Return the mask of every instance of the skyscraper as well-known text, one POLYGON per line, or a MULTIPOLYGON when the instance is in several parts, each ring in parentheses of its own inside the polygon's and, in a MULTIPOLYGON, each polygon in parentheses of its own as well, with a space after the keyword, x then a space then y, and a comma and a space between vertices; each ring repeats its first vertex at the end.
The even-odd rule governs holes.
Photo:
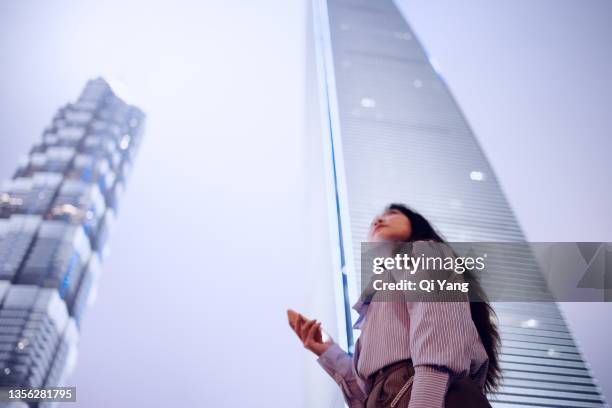
POLYGON ((19 166, 13 178, 2 185, 0 195, 0 386, 23 387, 62 387, 75 364, 80 327, 85 309, 95 298, 96 283, 100 274, 100 261, 106 253, 106 237, 118 211, 118 201, 140 142, 145 118, 143 112, 118 98, 106 82, 99 78, 88 82, 78 100, 61 108, 43 134, 42 141, 33 147, 28 157, 19 166))
MULTIPOLYGON (((488 162, 460 109, 421 45, 392 0, 314 0, 314 20, 323 122, 330 164, 330 207, 336 216, 335 233, 339 262, 336 266, 340 329, 339 341, 351 351, 357 332, 353 332, 354 313, 350 308, 358 295, 360 245, 365 239, 371 218, 391 202, 405 202, 429 218, 449 241, 496 242, 524 242, 525 238, 488 162)), ((499 315, 502 340, 501 362, 504 379, 498 391, 489 397, 494 407, 603 407, 605 402, 556 304, 543 302, 537 304, 500 302, 493 305, 499 315)))

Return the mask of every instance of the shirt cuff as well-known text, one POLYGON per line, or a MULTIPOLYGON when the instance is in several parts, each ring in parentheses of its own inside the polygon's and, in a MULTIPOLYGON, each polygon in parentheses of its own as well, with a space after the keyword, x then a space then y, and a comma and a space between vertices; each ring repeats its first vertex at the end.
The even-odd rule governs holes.
POLYGON ((348 355, 338 344, 334 343, 323 353, 318 357, 317 361, 328 374, 334 378, 336 373, 338 373, 342 376, 343 375, 342 370, 346 364, 345 361, 348 355))
POLYGON ((415 372, 409 405, 409 408, 443 408, 449 380, 449 373, 433 367, 433 366, 420 365, 415 367, 415 372))

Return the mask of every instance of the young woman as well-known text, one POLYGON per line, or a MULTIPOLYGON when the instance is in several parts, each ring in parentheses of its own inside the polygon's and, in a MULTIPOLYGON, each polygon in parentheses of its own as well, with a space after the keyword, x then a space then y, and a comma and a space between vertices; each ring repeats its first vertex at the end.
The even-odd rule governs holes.
MULTIPOLYGON (((370 302, 371 297, 363 297, 352 307, 361 315, 353 327, 361 330, 353 356, 346 353, 331 339, 323 340, 320 323, 315 320, 299 319, 294 329, 306 348, 318 356, 318 362, 340 386, 348 406, 352 408, 394 407, 423 408, 457 407, 466 408, 491 407, 484 394, 496 388, 500 375, 498 356, 499 337, 492 310, 482 289, 469 270, 462 277, 470 283, 471 298, 479 301, 461 302, 370 302)), ((413 253, 428 256, 456 256, 454 252, 435 231, 424 217, 401 204, 391 204, 371 223, 368 242, 412 242, 413 253)))

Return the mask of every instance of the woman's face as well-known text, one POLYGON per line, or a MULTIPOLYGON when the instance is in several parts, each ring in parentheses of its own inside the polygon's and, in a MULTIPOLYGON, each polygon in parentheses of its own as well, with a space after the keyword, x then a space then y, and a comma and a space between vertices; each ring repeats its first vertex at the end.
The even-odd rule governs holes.
POLYGON ((411 223, 408 217, 398 210, 388 209, 381 214, 375 217, 370 226, 368 237, 368 242, 392 242, 407 241, 410 237, 412 233, 411 223))

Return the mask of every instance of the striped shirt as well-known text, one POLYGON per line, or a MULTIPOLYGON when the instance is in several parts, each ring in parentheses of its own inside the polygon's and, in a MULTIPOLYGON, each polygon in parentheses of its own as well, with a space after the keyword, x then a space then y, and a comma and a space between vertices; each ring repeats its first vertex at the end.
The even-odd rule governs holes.
MULTIPOLYGON (((346 402, 350 408, 365 408, 365 402, 372 385, 369 377, 383 367, 402 360, 411 359, 415 372, 409 408, 434 408, 443 407, 450 380, 468 375, 482 388, 485 382, 488 368, 488 357, 471 317, 469 302, 397 302, 382 301, 366 302, 361 300, 352 307, 361 315, 353 327, 362 331, 355 345, 355 353, 351 357, 335 343, 318 358, 319 364, 340 386, 346 402)), ((432 257, 454 257, 452 250, 448 245, 430 241, 415 241, 412 253, 432 257)))

